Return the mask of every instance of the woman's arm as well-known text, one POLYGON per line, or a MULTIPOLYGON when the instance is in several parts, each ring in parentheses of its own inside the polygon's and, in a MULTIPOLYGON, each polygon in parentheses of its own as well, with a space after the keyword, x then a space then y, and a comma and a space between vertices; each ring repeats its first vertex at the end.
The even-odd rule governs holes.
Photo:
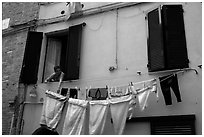
POLYGON ((57 91, 57 93, 60 93, 60 88, 64 77, 64 73, 62 71, 61 73, 58 86, 57 91))
POLYGON ((50 81, 53 77, 55 74, 55 73, 51 74, 45 81, 45 83, 50 82, 50 81))

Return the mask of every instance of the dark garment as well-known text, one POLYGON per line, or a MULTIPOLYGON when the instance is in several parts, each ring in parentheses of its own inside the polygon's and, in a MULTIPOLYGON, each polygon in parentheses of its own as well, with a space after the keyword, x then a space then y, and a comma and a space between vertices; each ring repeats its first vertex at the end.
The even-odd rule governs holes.
POLYGON ((89 97, 92 97, 92 100, 106 100, 106 99, 108 96, 108 90, 105 88, 92 88, 94 89, 90 89, 89 92, 89 97))
POLYGON ((44 126, 41 126, 41 127, 35 130, 32 134, 33 135, 60 135, 55 131, 53 131, 44 126))
POLYGON ((77 99, 78 97, 77 98, 78 92, 78 90, 76 89, 70 89, 70 93, 69 97, 72 98, 73 98, 77 99))
POLYGON ((158 78, 160 79, 160 82, 161 88, 165 101, 166 105, 172 105, 172 100, 170 91, 170 87, 171 87, 177 99, 177 102, 181 102, 181 97, 178 84, 177 76, 176 74, 171 76, 170 75, 158 78), (168 77, 170 78, 167 78, 168 77))

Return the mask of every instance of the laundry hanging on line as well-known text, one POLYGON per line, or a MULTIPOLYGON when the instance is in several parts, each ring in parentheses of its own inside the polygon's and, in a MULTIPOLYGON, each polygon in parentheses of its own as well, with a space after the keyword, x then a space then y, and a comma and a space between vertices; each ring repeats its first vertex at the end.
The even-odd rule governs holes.
POLYGON ((107 100, 94 100, 89 102, 90 106, 89 124, 89 134, 92 135, 102 135, 104 131, 105 126, 108 113, 109 107, 109 101, 107 100))
POLYGON ((127 95, 129 96, 125 96, 116 98, 112 98, 109 100, 110 102, 111 117, 112 117, 114 129, 116 134, 118 135, 122 135, 123 133, 126 122, 129 106, 129 103, 132 98, 132 95, 127 95))
POLYGON ((177 102, 181 102, 182 101, 181 98, 179 87, 178 85, 177 74, 173 74, 165 76, 159 78, 160 80, 161 91, 162 91, 165 101, 165 104, 168 105, 172 105, 172 100, 171 95, 170 91, 171 93, 170 87, 173 91, 173 92, 175 95, 177 99, 177 102))
POLYGON ((84 100, 75 99, 69 98, 68 102, 68 106, 67 111, 63 128, 62 134, 65 135, 84 135, 85 133, 86 115, 88 114, 86 114, 88 103, 88 101, 84 100))
POLYGON ((142 111, 147 107, 147 103, 148 99, 150 93, 156 93, 156 97, 158 98, 157 82, 156 79, 153 79, 146 82, 142 83, 137 84, 139 83, 132 83, 130 88, 132 93, 134 93, 136 96, 137 94, 137 96, 139 103, 140 108, 142 111))
POLYGON ((117 97, 124 96, 130 94, 130 89, 129 85, 124 85, 126 86, 117 86, 111 87, 109 88, 109 92, 111 97, 117 97))
MULTIPOLYGON (((119 96, 123 96, 130 92, 130 94, 132 98, 128 103, 129 105, 128 110, 131 110, 132 112, 133 105, 135 108, 135 99, 138 99, 141 110, 145 110, 143 109, 146 108, 148 100, 149 94, 151 93, 155 93, 158 101, 158 95, 157 84, 159 83, 161 87, 162 92, 164 96, 166 105, 168 104, 168 105, 172 104, 171 100, 171 96, 167 95, 170 93, 170 88, 172 88, 174 93, 175 93, 178 102, 181 102, 181 98, 179 89, 178 84, 177 78, 177 74, 173 74, 175 75, 169 75, 162 77, 157 78, 159 79, 153 79, 142 82, 134 83, 130 84, 126 86, 120 86, 112 88, 112 87, 107 89, 110 94, 115 92, 117 96, 115 96, 116 99, 118 95, 119 96), (117 90, 119 91, 118 93, 117 95, 117 90)), ((55 97, 53 96, 53 93, 48 94, 46 90, 46 95, 54 97, 54 98, 51 99, 58 99, 63 102, 64 101, 66 101, 66 97, 62 99, 63 98, 55 97)), ((99 95, 98 90, 99 89, 101 88, 96 88, 96 89, 95 95, 99 95)), ((55 122, 53 125, 55 126, 49 126, 52 127, 56 127, 56 126, 58 122, 55 122)), ((59 110, 62 108, 56 108, 59 106, 55 106, 56 111, 57 110, 59 110)), ((108 96, 109 98, 105 101, 109 100, 110 102, 111 98, 112 97, 108 96)), ((60 116, 61 115, 57 116, 57 120, 59 121, 60 116)), ((101 131, 102 132, 98 132, 95 134, 100 134, 103 132, 101 131)), ((53 110, 49 112, 58 112, 53 110)), ((47 111, 43 111, 44 114, 47 111)), ((115 131, 118 132, 115 134, 119 134, 119 132, 115 131)), ((48 124, 46 123, 46 125, 50 125, 48 124)), ((117 126, 113 127, 116 128, 116 127, 117 126)), ((49 108, 48 106, 47 109, 49 108)))
POLYGON ((55 129, 58 124, 61 117, 63 106, 64 108, 64 104, 67 98, 61 95, 48 90, 46 92, 45 104, 44 102, 43 106, 40 122, 41 125, 45 125, 49 128, 51 129, 55 129))

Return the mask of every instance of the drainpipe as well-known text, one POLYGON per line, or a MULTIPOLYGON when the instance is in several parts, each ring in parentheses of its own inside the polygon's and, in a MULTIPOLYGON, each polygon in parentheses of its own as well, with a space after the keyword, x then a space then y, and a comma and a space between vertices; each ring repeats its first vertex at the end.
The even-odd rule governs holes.
POLYGON ((9 134, 10 135, 12 135, 13 128, 14 118, 14 113, 12 116, 10 129, 9 134))
MULTIPOLYGON (((20 135, 22 131, 22 125, 23 117, 25 102, 24 104, 25 101, 27 89, 27 85, 21 83, 20 86, 21 84, 25 87, 22 89, 24 89, 22 97, 21 96, 19 97, 23 99, 22 100, 20 104, 18 105, 20 105, 19 108, 19 114, 17 120, 17 125, 16 129, 17 127, 16 134, 16 135, 20 135)), ((19 89, 19 93, 22 92, 20 87, 19 89)))

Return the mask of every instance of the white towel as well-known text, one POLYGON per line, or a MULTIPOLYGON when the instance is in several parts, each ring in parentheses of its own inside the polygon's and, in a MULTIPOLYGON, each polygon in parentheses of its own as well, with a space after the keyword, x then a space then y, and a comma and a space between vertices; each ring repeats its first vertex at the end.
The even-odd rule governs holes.
POLYGON ((127 95, 129 96, 125 96, 116 98, 111 98, 110 101, 110 106, 111 114, 113 122, 115 133, 115 134, 122 135, 123 133, 123 132, 126 122, 129 106, 129 103, 132 98, 132 95, 127 95))
POLYGON ((90 106, 90 110, 89 125, 89 134, 92 135, 99 135, 103 134, 104 129, 106 121, 109 108, 109 101, 107 100, 94 100, 96 101, 91 101, 89 102, 90 106))
POLYGON ((84 135, 85 133, 85 123, 86 113, 88 101, 84 100, 75 99, 69 98, 68 105, 68 107, 66 115, 63 129, 62 134, 65 135, 84 135))
POLYGON ((50 129, 55 129, 61 117, 62 111, 64 104, 65 100, 66 102, 66 97, 65 97, 61 95, 47 90, 46 93, 46 97, 45 101, 43 105, 42 113, 41 117, 40 124, 47 125, 47 127, 52 128, 50 129))

